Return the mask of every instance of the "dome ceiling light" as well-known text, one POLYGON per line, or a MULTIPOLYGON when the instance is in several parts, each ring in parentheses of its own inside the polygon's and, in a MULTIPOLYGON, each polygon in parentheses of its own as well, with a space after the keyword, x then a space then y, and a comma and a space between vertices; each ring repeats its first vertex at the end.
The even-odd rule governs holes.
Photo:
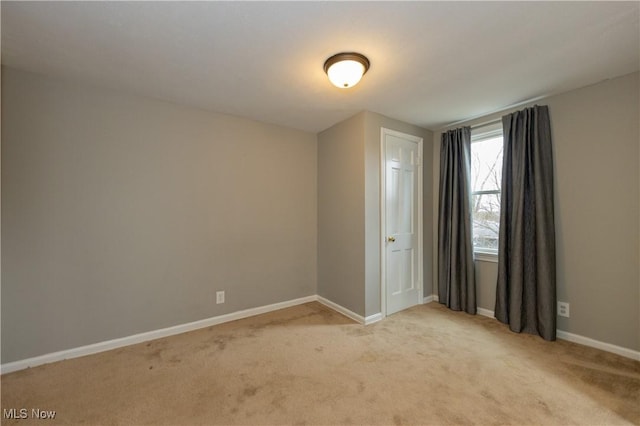
POLYGON ((332 84, 339 88, 349 88, 356 85, 369 68, 370 64, 368 59, 363 54, 352 52, 343 52, 332 56, 325 61, 324 66, 324 70, 332 84))

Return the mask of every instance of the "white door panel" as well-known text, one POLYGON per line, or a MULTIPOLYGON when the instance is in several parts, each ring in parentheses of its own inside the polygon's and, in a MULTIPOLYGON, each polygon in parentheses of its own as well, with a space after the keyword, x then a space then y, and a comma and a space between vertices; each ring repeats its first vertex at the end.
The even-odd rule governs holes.
POLYGON ((383 129, 382 134, 382 151, 384 168, 383 185, 384 191, 383 216, 384 248, 383 265, 385 288, 386 314, 388 315, 420 303, 422 282, 421 273, 421 201, 419 192, 421 175, 420 163, 422 139, 383 129))

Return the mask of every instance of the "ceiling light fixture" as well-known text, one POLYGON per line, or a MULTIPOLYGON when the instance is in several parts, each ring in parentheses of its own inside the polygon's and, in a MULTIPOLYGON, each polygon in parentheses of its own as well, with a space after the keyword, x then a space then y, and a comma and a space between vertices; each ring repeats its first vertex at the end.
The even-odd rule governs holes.
POLYGON ((370 64, 368 59, 363 54, 352 52, 343 52, 332 56, 325 61, 324 66, 324 71, 326 72, 331 83, 340 88, 349 88, 357 84, 369 68, 370 64))

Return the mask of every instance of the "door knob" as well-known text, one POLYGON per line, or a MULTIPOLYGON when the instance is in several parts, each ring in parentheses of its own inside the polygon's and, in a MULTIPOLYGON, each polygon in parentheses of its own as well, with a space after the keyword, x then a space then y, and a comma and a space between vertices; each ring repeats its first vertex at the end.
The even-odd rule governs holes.
POLYGON ((396 237, 390 236, 388 238, 389 243, 390 242, 395 242, 396 239, 394 238, 396 237))

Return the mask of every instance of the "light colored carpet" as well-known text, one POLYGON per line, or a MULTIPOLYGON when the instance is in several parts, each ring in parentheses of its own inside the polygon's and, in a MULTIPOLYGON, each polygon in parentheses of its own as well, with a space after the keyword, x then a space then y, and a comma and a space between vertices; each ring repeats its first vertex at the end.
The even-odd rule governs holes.
POLYGON ((56 410, 55 420, 3 420, 3 424, 273 424, 522 424, 548 425, 640 424, 640 362, 563 341, 549 343, 536 336, 514 334, 496 320, 451 311, 435 303, 414 307, 370 326, 362 326, 319 304, 312 303, 133 346, 8 374, 1 377, 3 408, 56 410))

